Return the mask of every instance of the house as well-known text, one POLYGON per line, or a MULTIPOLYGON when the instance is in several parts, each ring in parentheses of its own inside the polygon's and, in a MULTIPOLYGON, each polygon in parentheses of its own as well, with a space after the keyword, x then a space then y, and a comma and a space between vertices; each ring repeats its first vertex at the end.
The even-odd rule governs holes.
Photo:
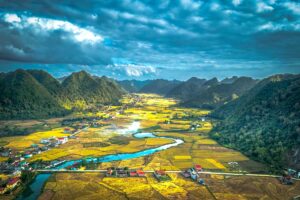
POLYGON ((195 180, 196 181, 199 175, 197 174, 191 174, 192 181, 193 180, 195 180))
POLYGON ((66 144, 64 143, 68 142, 68 138, 66 137, 61 137, 57 138, 57 139, 60 144, 66 144))
POLYGON ((137 175, 140 177, 144 177, 145 176, 145 172, 142 170, 136 170, 137 175))
POLYGON ((279 178, 280 182, 285 185, 292 185, 293 183, 292 177, 289 175, 283 175, 283 176, 279 178))
POLYGON ((69 128, 65 128, 64 131, 64 133, 70 133, 71 131, 71 129, 69 128))
POLYGON ((40 148, 42 150, 40 151, 45 151, 49 149, 47 146, 44 146, 40 148))
POLYGON ((21 181, 19 177, 13 177, 15 178, 11 178, 8 180, 7 187, 7 188, 12 189, 16 187, 21 181))
POLYGON ((163 170, 156 170, 154 173, 155 178, 159 181, 166 181, 171 180, 170 176, 166 174, 167 173, 163 170))
POLYGON ((200 178, 202 179, 199 179, 198 183, 202 185, 205 185, 205 183, 204 179, 200 178))
POLYGON ((27 151, 26 153, 25 151, 24 158, 28 158, 32 157, 32 153, 29 151, 27 151))
POLYGON ((38 148, 38 145, 36 144, 31 144, 31 147, 34 148, 38 148))
POLYGON ((40 142, 42 144, 47 144, 51 141, 48 139, 41 139, 40 142))
POLYGON ((186 170, 180 173, 186 178, 190 178, 191 176, 191 174, 186 170))
POLYGON ((137 172, 135 171, 131 171, 130 173, 129 171, 129 176, 132 177, 133 177, 137 176, 137 172))
POLYGON ((197 164, 194 166, 194 168, 196 171, 197 172, 202 171, 203 170, 201 165, 197 164))
POLYGON ((112 176, 114 171, 113 170, 112 168, 108 168, 106 174, 106 176, 112 176))
POLYGON ((154 172, 155 176, 160 177, 161 176, 165 176, 166 174, 167 173, 163 170, 157 170, 154 172))

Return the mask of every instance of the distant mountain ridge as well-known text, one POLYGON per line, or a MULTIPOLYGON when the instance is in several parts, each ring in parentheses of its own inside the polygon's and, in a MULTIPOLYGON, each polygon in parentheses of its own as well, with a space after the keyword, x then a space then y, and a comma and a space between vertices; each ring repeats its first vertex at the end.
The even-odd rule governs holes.
POLYGON ((189 107, 197 107, 202 108, 213 109, 222 105, 238 97, 248 90, 252 88, 258 81, 253 79, 249 77, 240 77, 234 76, 230 78, 226 78, 219 82, 217 78, 213 78, 209 80, 192 77, 186 81, 170 80, 161 79, 141 81, 131 80, 119 81, 119 83, 123 88, 129 92, 144 93, 154 93, 162 95, 168 97, 176 98, 181 100, 181 105, 189 107))
POLYGON ((182 105, 187 106, 197 107, 204 108, 213 109, 226 103, 234 99, 239 97, 241 95, 246 91, 252 88, 258 81, 248 77, 237 77, 229 79, 224 79, 224 81, 219 82, 216 77, 209 80, 200 79, 193 77, 187 81, 182 83, 176 87, 167 94, 168 97, 174 97, 179 99, 182 101, 182 105))
POLYGON ((105 77, 93 77, 84 71, 76 72, 65 78, 62 83, 61 83, 46 72, 41 70, 24 70, 20 69, 13 72, 5 73, 1 73, 0 78, 0 119, 18 119, 41 118, 53 117, 65 115, 74 109, 85 109, 95 105, 114 103, 118 101, 125 92, 116 82, 105 77))
POLYGON ((162 95, 166 95, 167 94, 175 87, 181 83, 181 81, 175 80, 169 81, 171 80, 157 79, 156 80, 152 80, 151 82, 147 84, 138 91, 141 93, 154 93, 162 95))
POLYGON ((125 90, 129 92, 133 92, 135 93, 140 91, 143 87, 151 82, 151 80, 140 81, 138 80, 124 80, 122 81, 118 81, 118 82, 125 90))

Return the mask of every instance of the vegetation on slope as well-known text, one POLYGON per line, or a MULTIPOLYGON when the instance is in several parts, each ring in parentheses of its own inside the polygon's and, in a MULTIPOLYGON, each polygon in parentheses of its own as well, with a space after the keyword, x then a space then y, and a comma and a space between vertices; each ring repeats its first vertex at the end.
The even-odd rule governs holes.
POLYGON ((150 83, 152 81, 150 80, 141 81, 137 80, 125 80, 121 81, 118 81, 118 82, 126 91, 134 93, 139 92, 145 85, 150 83))
POLYGON ((20 118, 18 119, 31 118, 42 118, 50 116, 57 116, 62 115, 66 113, 65 109, 62 107, 43 85, 40 84, 31 74, 24 70, 17 70, 17 71, 8 73, 2 76, 0 82, 0 118, 3 119, 20 118))
POLYGON ((274 171, 285 166, 289 166, 300 169, 300 105, 299 101, 300 97, 300 76, 292 75, 276 75, 263 80, 241 97, 221 107, 213 112, 213 116, 225 119, 217 125, 211 134, 213 138, 223 144, 241 151, 247 155, 262 162, 269 164, 274 171))
POLYGON ((113 81, 105 77, 93 77, 89 74, 84 71, 80 71, 72 74, 68 77, 62 82, 63 92, 62 96, 67 97, 63 101, 63 105, 68 108, 89 108, 92 106, 96 105, 112 103, 116 103, 125 92, 122 88, 113 81))
POLYGON ((257 81, 251 78, 247 77, 232 77, 234 78, 224 80, 220 82, 215 78, 209 80, 194 78, 192 78, 176 87, 166 95, 168 96, 178 98, 182 100, 182 105, 186 106, 199 107, 204 108, 213 109, 226 103, 238 97, 251 88, 255 85, 257 81))
POLYGON ((175 80, 171 81, 162 79, 156 79, 158 80, 153 80, 148 84, 143 87, 139 92, 142 93, 154 93, 162 95, 164 95, 168 93, 170 91, 175 87, 181 83, 180 81, 175 80))
POLYGON ((94 77, 83 71, 72 74, 64 80, 61 84, 49 74, 41 70, 20 70, 8 73, 1 73, 0 78, 0 88, 1 92, 0 97, 0 119, 34 119, 61 116, 70 112, 68 110, 77 109, 84 109, 99 105, 117 102, 125 92, 121 87, 112 80, 105 77, 94 77))

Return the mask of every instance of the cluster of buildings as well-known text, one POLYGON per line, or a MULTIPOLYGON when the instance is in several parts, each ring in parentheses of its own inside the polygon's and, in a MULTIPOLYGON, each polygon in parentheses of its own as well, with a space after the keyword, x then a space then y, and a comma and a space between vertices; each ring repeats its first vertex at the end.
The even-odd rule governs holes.
POLYGON ((0 157, 5 157, 8 159, 4 162, 0 162, 0 173, 6 174, 10 177, 6 180, 1 180, 0 189, 0 194, 3 194, 15 188, 20 182, 21 170, 33 170, 36 164, 39 164, 38 168, 45 167, 50 164, 46 162, 39 163, 30 163, 25 160, 37 154, 39 154, 52 148, 58 146, 67 142, 69 138, 74 138, 73 133, 70 128, 65 128, 64 131, 66 133, 72 133, 72 135, 65 137, 57 137, 59 138, 54 137, 42 139, 40 140, 40 144, 33 144, 29 147, 22 151, 17 151, 10 148, 4 147, 0 147, 0 157))
POLYGON ((190 168, 182 172, 182 175, 186 178, 190 178, 194 181, 198 182, 199 184, 204 185, 205 183, 203 179, 201 178, 200 177, 198 173, 199 172, 203 171, 203 169, 201 165, 197 164, 192 168, 190 168))
POLYGON ((293 178, 295 178, 300 179, 300 171, 297 172, 296 170, 292 169, 288 168, 290 169, 285 169, 283 174, 282 175, 279 179, 280 182, 285 185, 292 185, 294 183, 293 178))
POLYGON ((9 178, 9 179, 1 183, 0 190, 0 194, 4 194, 15 189, 21 182, 21 181, 20 177, 16 176, 16 177, 9 178))
POLYGON ((145 177, 145 172, 143 170, 139 169, 129 169, 128 167, 120 168, 116 168, 112 167, 107 169, 106 176, 111 177, 145 177))
POLYGON ((60 137, 56 138, 58 137, 45 138, 40 140, 40 143, 47 147, 48 147, 48 149, 51 147, 56 147, 62 144, 64 144, 68 142, 68 137, 66 136, 62 137, 60 137))

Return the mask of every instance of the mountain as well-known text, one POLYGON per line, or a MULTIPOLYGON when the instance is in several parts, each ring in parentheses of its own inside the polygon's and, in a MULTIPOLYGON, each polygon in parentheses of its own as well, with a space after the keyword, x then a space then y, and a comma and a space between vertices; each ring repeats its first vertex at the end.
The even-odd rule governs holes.
POLYGON ((216 125, 211 134, 218 142, 229 147, 237 149, 247 155, 259 161, 264 162, 269 165, 271 169, 275 171, 284 167, 292 167, 300 170, 300 100, 300 75, 275 75, 261 81, 251 89, 239 98, 215 110, 212 114, 212 116, 224 119, 216 125))
POLYGON ((21 69, 13 72, 0 74, 0 119, 20 119, 43 118, 57 116, 61 116, 68 113, 73 109, 85 109, 104 104, 116 103, 125 92, 117 83, 112 80, 105 77, 94 77, 83 71, 74 73, 69 76, 61 83, 46 72, 39 70, 21 70, 21 69))
POLYGON ((50 116, 59 116, 65 114, 66 110, 60 105, 47 89, 41 84, 27 71, 21 69, 6 74, 2 74, 0 80, 0 119, 9 119, 16 118, 20 119, 31 118, 42 118, 50 116))
POLYGON ((66 98, 64 104, 67 108, 79 106, 81 108, 87 108, 96 104, 101 104, 116 103, 121 97, 125 92, 117 83, 112 80, 105 77, 93 77, 85 71, 82 71, 73 73, 69 76, 62 82, 63 94, 66 98))
POLYGON ((226 84, 230 84, 236 81, 238 78, 237 76, 233 76, 230 78, 226 78, 221 81, 221 83, 226 84))
POLYGON ((59 81, 53 77, 48 73, 42 70, 27 70, 27 72, 33 76, 38 82, 46 88, 51 95, 58 96, 62 93, 62 89, 63 89, 59 81))
POLYGON ((247 77, 241 77, 237 78, 232 78, 225 81, 226 83, 219 82, 215 77, 209 80, 194 78, 189 79, 188 81, 184 82, 176 87, 167 94, 167 96, 177 98, 182 101, 182 105, 186 106, 199 107, 211 109, 215 108, 224 104, 238 97, 246 91, 255 85, 257 81, 251 78, 247 77))
POLYGON ((188 99, 188 98, 192 98, 192 95, 193 97, 195 89, 196 91, 200 90, 201 86, 207 81, 204 79, 199 79, 195 77, 193 77, 188 80, 179 84, 167 93, 167 96, 178 98, 184 101, 188 99))
POLYGON ((118 82, 126 91, 134 93, 139 92, 143 87, 151 82, 151 80, 140 81, 138 80, 124 80, 122 81, 118 81, 118 82))
POLYGON ((181 83, 180 81, 176 80, 171 81, 162 79, 156 79, 151 81, 139 90, 140 93, 155 93, 157 94, 164 95, 168 93, 174 88, 181 83))

